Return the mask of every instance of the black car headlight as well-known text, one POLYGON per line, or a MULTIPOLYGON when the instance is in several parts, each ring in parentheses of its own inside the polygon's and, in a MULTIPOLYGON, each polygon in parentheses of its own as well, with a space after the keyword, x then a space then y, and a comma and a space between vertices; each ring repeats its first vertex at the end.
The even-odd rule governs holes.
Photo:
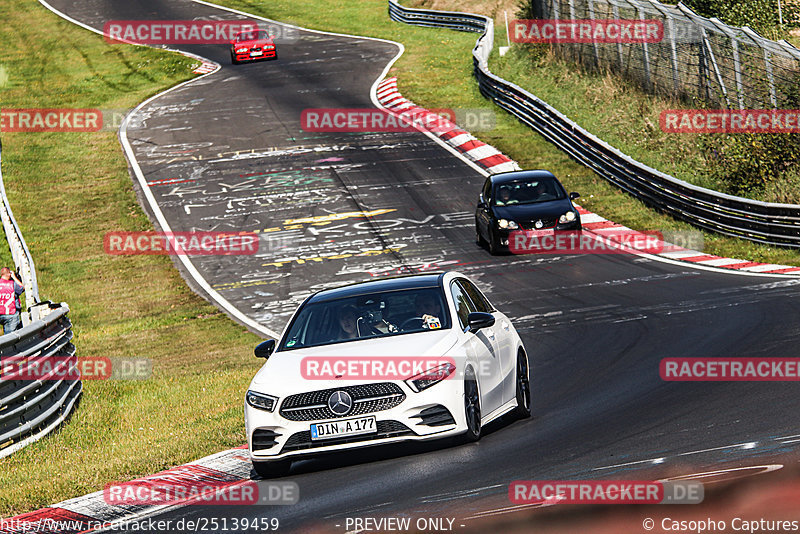
POLYGON ((456 368, 452 363, 445 363, 440 365, 410 378, 405 381, 408 386, 415 392, 420 392, 438 383, 452 375, 456 368))
POLYGON ((237 53, 244 53, 248 52, 248 48, 244 47, 245 48, 236 48, 235 51, 237 53))
POLYGON ((509 229, 514 230, 519 228, 518 224, 515 221, 511 220, 504 219, 500 219, 496 222, 498 223, 498 227, 502 229, 509 229))
POLYGON ((248 391, 246 395, 246 401, 248 405, 254 408, 269 412, 273 412, 278 399, 274 397, 252 391, 248 391))
POLYGON ((564 214, 560 216, 559 221, 560 224, 564 224, 575 221, 576 219, 576 215, 574 211, 569 211, 564 214))

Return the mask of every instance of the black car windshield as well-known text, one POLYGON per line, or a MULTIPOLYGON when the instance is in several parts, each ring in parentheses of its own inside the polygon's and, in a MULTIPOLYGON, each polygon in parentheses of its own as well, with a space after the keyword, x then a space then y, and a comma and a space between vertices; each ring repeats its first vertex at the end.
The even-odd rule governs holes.
POLYGON ((496 185, 493 197, 495 206, 507 206, 521 204, 527 204, 559 200, 566 198, 566 195, 563 189, 555 179, 546 177, 533 180, 515 181, 503 183, 496 185))
POLYGON ((237 42, 268 39, 268 33, 263 30, 252 30, 254 31, 242 32, 235 37, 237 42))
POLYGON ((290 350, 372 338, 447 329, 451 326, 450 316, 440 288, 435 287, 381 292, 327 301, 309 303, 302 307, 291 324, 278 350, 290 350))

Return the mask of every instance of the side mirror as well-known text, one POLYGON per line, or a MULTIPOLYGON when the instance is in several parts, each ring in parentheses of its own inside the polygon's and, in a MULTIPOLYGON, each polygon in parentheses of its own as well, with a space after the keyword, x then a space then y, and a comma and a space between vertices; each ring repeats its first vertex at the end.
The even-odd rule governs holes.
POLYGON ((261 343, 255 347, 254 351, 255 357, 261 358, 268 359, 270 355, 274 352, 276 345, 276 341, 272 338, 261 343))
POLYGON ((576 192, 570 192, 569 195, 570 200, 574 200, 580 197, 580 194, 576 192))
POLYGON ((481 329, 493 326, 495 322, 495 318, 492 314, 483 312, 473 312, 468 315, 468 324, 470 333, 474 333, 481 329))

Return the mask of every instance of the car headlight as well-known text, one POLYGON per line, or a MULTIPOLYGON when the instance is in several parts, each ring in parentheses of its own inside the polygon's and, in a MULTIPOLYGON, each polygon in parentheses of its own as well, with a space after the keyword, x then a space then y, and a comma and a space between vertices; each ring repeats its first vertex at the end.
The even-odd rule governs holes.
POLYGON ((456 367, 451 363, 444 363, 408 379, 405 381, 414 392, 420 392, 434 385, 450 376, 455 371, 456 367))
POLYGON ((247 404, 254 408, 271 412, 273 412, 278 399, 277 398, 252 391, 248 391, 246 395, 246 400, 247 404))
POLYGON ((569 211, 564 214, 560 216, 559 221, 562 224, 574 221, 576 217, 575 213, 573 211, 569 211))
POLYGON ((518 224, 514 221, 513 220, 499 219, 498 222, 498 226, 503 229, 510 229, 514 230, 519 228, 518 224))
POLYGON ((265 44, 264 49, 269 50, 271 50, 275 48, 275 46, 273 45, 266 45, 265 44))
POLYGON ((248 48, 238 48, 234 51, 237 53, 246 53, 248 50, 248 48))

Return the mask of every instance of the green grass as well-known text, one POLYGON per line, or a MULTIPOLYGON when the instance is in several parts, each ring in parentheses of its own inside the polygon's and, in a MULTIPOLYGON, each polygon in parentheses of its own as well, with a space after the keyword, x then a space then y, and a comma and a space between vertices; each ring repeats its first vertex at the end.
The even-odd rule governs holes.
MULTIPOLYGON (((4 176, 12 205, 37 263, 43 298, 69 302, 80 356, 145 356, 155 361, 153 379, 137 382, 89 382, 78 410, 63 430, 0 462, 0 516, 12 515, 100 489, 108 482, 134 478, 243 443, 242 395, 258 364, 250 354, 256 338, 189 291, 168 258, 150 256, 116 257, 103 254, 102 237, 106 231, 150 229, 150 223, 136 202, 122 152, 114 132, 86 134, 4 133, 4 176)), ((405 43, 406 53, 391 70, 405 96, 429 108, 493 108, 497 114, 497 128, 479 136, 527 167, 548 168, 560 176, 570 190, 580 190, 585 207, 628 226, 644 230, 690 228, 651 211, 573 161, 477 93, 470 56, 476 35, 412 27, 389 21, 384 0, 353 0, 344 4, 330 0, 226 0, 231 7, 312 28, 386 38, 405 43)), ((9 84, 1 89, 2 107, 69 107, 127 108, 190 76, 189 61, 165 52, 106 43, 102 38, 58 19, 31 0, 6 0, 0 7, 0 64, 9 72, 9 84), (54 46, 61 50, 56 61, 52 53, 54 46), (27 23, 35 15, 37 25, 27 23)), ((781 263, 800 263, 798 253, 715 236, 706 236, 707 252, 781 263)))
MULTIPOLYGON (((258 364, 250 352, 258 339, 190 291, 168 257, 148 256, 125 257, 105 255, 102 236, 108 231, 153 229, 133 193, 127 166, 115 131, 91 133, 3 133, 3 176, 13 209, 36 262, 42 298, 69 303, 79 357, 141 357, 153 360, 153 377, 142 381, 85 381, 83 399, 68 424, 56 433, 0 461, 0 516, 9 516, 100 489, 109 481, 130 479, 244 443, 242 396, 258 364)), ((0 7, 0 63, 9 79, 0 90, 2 108, 71 108, 129 109, 159 91, 191 77, 192 61, 177 54, 139 47, 106 44, 103 38, 62 20, 31 0, 6 0, 0 7)), ((11 262, 5 249, 0 261, 11 262)))
POLYGON ((490 60, 491 70, 502 78, 514 81, 577 122, 586 129, 640 162, 691 183, 713 189, 721 189, 723 185, 708 177, 708 164, 697 144, 697 135, 664 133, 659 127, 659 116, 662 110, 684 107, 681 103, 645 93, 630 83, 613 74, 585 72, 573 65, 554 56, 546 45, 525 47, 516 45, 501 59, 496 48, 490 60))

